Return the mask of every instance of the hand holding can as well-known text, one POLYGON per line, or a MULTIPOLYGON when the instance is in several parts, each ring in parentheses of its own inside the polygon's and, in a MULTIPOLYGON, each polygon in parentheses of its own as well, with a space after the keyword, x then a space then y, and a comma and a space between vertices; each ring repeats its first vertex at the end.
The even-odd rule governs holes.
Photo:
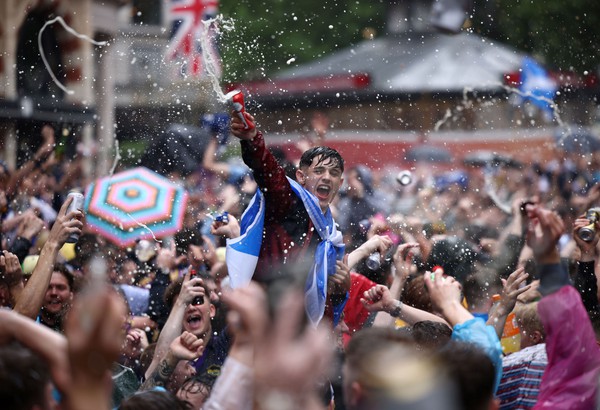
POLYGON ((228 103, 234 111, 235 113, 244 125, 244 129, 248 130, 254 128, 255 126, 254 124, 246 119, 245 110, 244 97, 242 92, 238 90, 233 90, 225 96, 228 103))
MULTIPOLYGON (((68 208, 66 213, 67 215, 71 212, 78 210, 83 213, 84 203, 84 195, 79 192, 75 191, 71 191, 67 197, 67 202, 71 197, 72 200, 68 208)), ((70 243, 75 243, 79 240, 79 235, 75 233, 72 233, 65 242, 70 243)))

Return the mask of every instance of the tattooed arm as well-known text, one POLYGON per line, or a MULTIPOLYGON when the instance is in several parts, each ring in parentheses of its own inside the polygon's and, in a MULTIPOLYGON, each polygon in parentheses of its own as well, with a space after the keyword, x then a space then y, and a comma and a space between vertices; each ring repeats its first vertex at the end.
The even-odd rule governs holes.
POLYGON ((156 386, 165 387, 172 375, 176 367, 180 360, 193 360, 200 356, 204 349, 203 340, 188 332, 186 330, 172 342, 166 355, 160 361, 158 365, 140 388, 139 391, 149 390, 156 386))
POLYGON ((148 379, 143 383, 139 390, 141 391, 150 390, 157 386, 163 387, 166 385, 175 369, 179 360, 178 360, 169 352, 159 363, 148 379))

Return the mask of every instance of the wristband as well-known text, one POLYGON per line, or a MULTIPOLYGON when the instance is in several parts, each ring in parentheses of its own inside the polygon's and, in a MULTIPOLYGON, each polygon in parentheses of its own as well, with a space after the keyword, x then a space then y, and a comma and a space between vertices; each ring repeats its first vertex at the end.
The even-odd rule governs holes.
POLYGON ((400 300, 395 300, 396 304, 394 308, 389 312, 390 316, 397 318, 401 315, 403 304, 400 300))

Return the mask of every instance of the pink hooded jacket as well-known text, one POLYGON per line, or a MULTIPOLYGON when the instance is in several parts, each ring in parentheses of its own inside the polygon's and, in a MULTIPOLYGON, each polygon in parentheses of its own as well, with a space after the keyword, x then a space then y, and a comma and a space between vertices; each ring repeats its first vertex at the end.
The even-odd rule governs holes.
POLYGON ((533 409, 549 409, 592 410, 596 408, 595 403, 600 373, 600 349, 596 342, 595 335, 580 296, 576 289, 569 285, 565 285, 557 291, 542 298, 538 305, 538 311, 546 332, 546 347, 548 359, 548 365, 543 376, 537 403, 533 409))

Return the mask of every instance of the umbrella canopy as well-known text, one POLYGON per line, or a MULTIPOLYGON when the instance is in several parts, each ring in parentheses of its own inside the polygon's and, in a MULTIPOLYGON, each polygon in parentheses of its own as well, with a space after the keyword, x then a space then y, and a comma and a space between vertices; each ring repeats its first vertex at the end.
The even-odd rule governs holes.
POLYGON ((523 165, 520 162, 507 155, 501 154, 495 152, 482 150, 474 152, 464 157, 463 161, 465 165, 469 165, 479 167, 490 166, 494 167, 503 166, 515 168, 519 168, 523 165))
POLYGON ((159 173, 165 175, 173 171, 177 171, 186 177, 198 168, 198 164, 202 162, 205 149, 208 143, 212 137, 209 131, 208 127, 202 128, 189 125, 179 124, 170 124, 164 133, 159 134, 147 148, 141 159, 141 165, 159 173))
POLYGON ((578 129, 555 132, 555 140, 558 148, 562 149, 568 152, 575 152, 584 153, 598 151, 600 150, 600 141, 590 131, 583 128, 578 129))
POLYGON ((146 168, 139 167, 130 170, 96 180, 87 187, 84 208, 86 215, 86 222, 94 231, 120 246, 129 246, 133 244, 139 239, 159 238, 173 234, 181 229, 188 195, 184 188, 171 182, 158 174, 146 168))
POLYGON ((415 147, 408 150, 406 156, 406 160, 416 162, 418 161, 423 162, 430 162, 447 163, 452 162, 453 158, 451 152, 447 149, 442 147, 427 145, 422 145, 415 147))

